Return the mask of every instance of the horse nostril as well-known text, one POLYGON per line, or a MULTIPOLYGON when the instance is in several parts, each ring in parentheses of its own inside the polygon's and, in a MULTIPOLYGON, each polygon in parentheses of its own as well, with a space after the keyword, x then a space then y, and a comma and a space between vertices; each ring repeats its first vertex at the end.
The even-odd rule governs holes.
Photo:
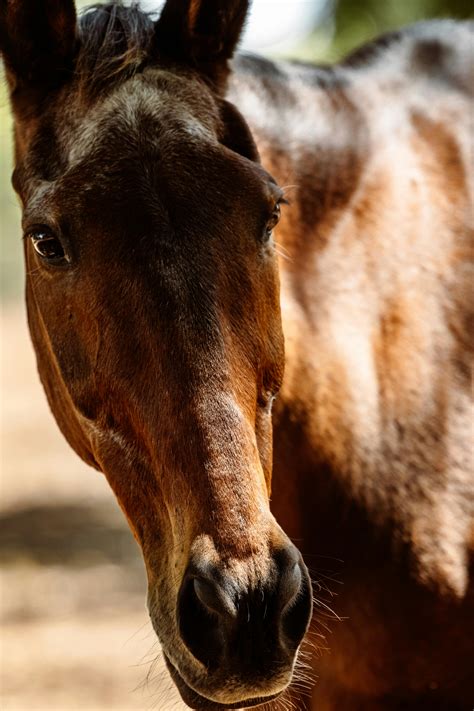
POLYGON ((283 599, 283 604, 281 622, 281 630, 290 647, 296 649, 300 643, 308 627, 311 618, 312 610, 312 591, 310 579, 305 565, 301 562, 292 566, 290 573, 285 576, 282 581, 283 599))
POLYGON ((202 577, 195 577, 193 580, 194 590, 197 597, 203 606, 212 612, 220 616, 228 616, 234 619, 238 613, 235 605, 229 594, 217 583, 202 577))
POLYGON ((288 569, 282 576, 280 587, 281 605, 284 613, 294 601, 296 597, 300 592, 302 583, 302 575, 301 568, 299 563, 296 563, 288 569))
POLYGON ((222 654, 224 641, 220 622, 222 617, 218 611, 219 605, 218 596, 213 593, 211 585, 207 581, 187 575, 183 581, 179 595, 177 613, 179 630, 183 641, 194 656, 209 668, 213 668, 217 665, 222 654))
POLYGON ((280 623, 281 641, 287 649, 296 649, 305 634, 311 617, 312 607, 312 593, 309 575, 300 553, 291 543, 288 547, 276 551, 274 556, 279 572, 278 601, 280 613, 280 623))

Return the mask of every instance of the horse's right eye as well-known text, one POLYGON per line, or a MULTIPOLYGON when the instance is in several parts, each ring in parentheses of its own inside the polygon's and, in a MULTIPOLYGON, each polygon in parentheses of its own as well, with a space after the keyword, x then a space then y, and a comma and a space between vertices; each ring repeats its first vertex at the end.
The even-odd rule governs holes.
POLYGON ((278 223, 280 219, 281 215, 281 206, 280 201, 275 204, 274 209, 270 218, 266 225, 265 232, 265 239, 268 240, 272 235, 274 229, 278 223))
POLYGON ((69 262, 60 240, 49 230, 41 228, 37 230, 33 230, 26 234, 26 237, 31 240, 36 253, 45 261, 52 265, 60 265, 69 262))

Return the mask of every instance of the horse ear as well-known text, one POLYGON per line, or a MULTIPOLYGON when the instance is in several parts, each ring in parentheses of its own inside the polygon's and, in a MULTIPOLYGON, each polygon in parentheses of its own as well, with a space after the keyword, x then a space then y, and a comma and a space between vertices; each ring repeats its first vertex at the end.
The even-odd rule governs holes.
POLYGON ((0 0, 0 48, 5 64, 8 80, 12 90, 25 87, 37 87, 43 84, 50 86, 58 82, 63 75, 71 69, 76 43, 76 14, 74 0, 0 0))
POLYGON ((250 0, 167 0, 160 17, 156 24, 156 50, 160 54, 195 67, 218 87, 224 82, 228 72, 227 62, 232 56, 241 34, 250 4, 250 0))

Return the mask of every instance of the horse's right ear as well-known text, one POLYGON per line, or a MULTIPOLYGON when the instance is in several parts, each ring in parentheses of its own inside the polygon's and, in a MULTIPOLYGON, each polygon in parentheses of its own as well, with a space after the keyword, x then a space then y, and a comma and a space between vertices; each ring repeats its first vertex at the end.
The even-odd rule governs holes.
POLYGON ((195 68, 206 78, 210 80, 217 89, 221 89, 228 73, 227 63, 233 54, 241 34, 249 8, 250 0, 167 0, 156 26, 155 35, 156 53, 195 68))
POLYGON ((0 48, 5 64, 8 81, 12 90, 26 88, 39 88, 43 85, 51 86, 57 83, 72 67, 76 41, 76 14, 74 0, 0 0, 0 48))

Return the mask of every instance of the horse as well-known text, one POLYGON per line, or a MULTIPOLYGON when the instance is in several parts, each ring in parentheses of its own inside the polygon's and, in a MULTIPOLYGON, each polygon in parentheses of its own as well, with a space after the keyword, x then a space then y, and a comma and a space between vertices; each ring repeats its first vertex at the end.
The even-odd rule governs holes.
POLYGON ((472 173, 470 169, 472 96, 473 24, 445 20, 417 24, 380 38, 332 67, 273 61, 235 52, 248 11, 248 0, 167 0, 158 19, 117 2, 89 9, 78 22, 73 0, 1 0, 0 37, 14 120, 15 164, 12 183, 22 202, 28 321, 42 383, 60 429, 78 456, 105 475, 143 553, 148 577, 148 609, 170 673, 188 707, 202 711, 259 706, 315 711, 441 710, 470 709, 474 695, 474 651, 472 562, 474 505, 469 385, 472 348, 472 173))

